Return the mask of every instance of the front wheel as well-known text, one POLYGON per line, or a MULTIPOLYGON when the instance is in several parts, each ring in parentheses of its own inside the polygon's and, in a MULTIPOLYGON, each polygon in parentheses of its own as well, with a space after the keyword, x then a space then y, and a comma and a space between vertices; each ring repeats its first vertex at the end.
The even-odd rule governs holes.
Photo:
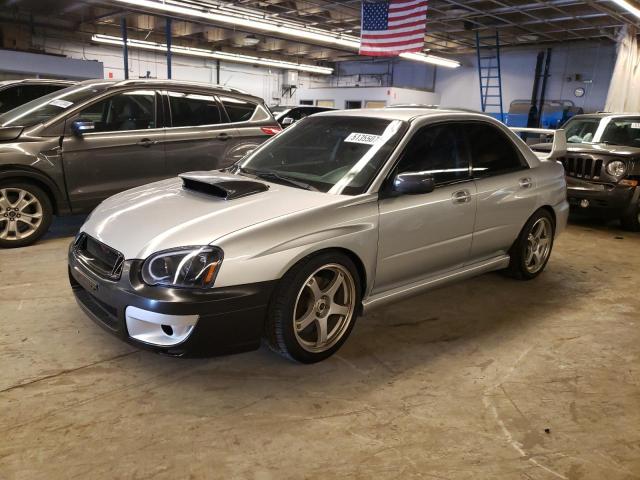
POLYGON ((532 215, 523 228, 518 238, 509 252, 511 257, 507 273, 514 278, 525 280, 529 280, 538 276, 545 268, 551 254, 554 238, 555 230, 555 226, 553 218, 549 212, 545 210, 539 210, 532 215))
POLYGON ((282 279, 274 295, 266 328, 266 339, 271 349, 288 358, 304 363, 314 363, 327 358, 337 351, 346 340, 354 325, 360 301, 360 280, 355 266, 349 257, 339 252, 328 252, 304 259, 294 266, 282 279))
POLYGON ((52 220, 52 206, 48 196, 42 189, 29 183, 6 181, 0 183, 0 248, 20 247, 32 244, 47 232, 52 220))
POLYGON ((626 215, 621 218, 621 222, 622 226, 625 230, 636 232, 640 231, 640 202, 639 204, 634 205, 626 215))

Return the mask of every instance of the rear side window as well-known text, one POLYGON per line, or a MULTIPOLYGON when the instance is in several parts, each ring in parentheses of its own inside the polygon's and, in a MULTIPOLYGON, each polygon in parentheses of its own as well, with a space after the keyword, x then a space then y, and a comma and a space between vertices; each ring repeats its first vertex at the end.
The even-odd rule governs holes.
POLYGON ((220 99, 223 104, 231 122, 240 122, 264 120, 269 118, 269 114, 264 111, 264 109, 255 103, 231 97, 222 96, 220 99))
POLYGON ((203 94, 176 92, 168 92, 171 113, 172 125, 174 127, 213 125, 224 123, 218 102, 214 96, 203 94))
POLYGON ((463 129, 466 133, 469 144, 474 177, 490 176, 515 171, 526 168, 526 164, 521 157, 512 141, 508 138, 494 126, 487 124, 477 123, 463 125, 463 129))
POLYGON ((458 126, 450 124, 431 126, 422 128, 415 133, 406 148, 398 167, 398 173, 420 172, 432 175, 436 184, 440 185, 469 179, 469 164, 466 156, 462 151, 458 126))

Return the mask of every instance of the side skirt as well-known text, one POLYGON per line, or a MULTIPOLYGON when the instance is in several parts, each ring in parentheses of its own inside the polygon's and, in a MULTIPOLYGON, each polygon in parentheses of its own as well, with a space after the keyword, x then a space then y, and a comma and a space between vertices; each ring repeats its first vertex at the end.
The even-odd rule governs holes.
POLYGON ((400 300, 458 281, 476 276, 488 272, 502 269, 508 267, 510 259, 509 255, 504 255, 462 267, 456 270, 446 272, 422 280, 371 296, 363 300, 363 313, 367 314, 375 309, 400 300))

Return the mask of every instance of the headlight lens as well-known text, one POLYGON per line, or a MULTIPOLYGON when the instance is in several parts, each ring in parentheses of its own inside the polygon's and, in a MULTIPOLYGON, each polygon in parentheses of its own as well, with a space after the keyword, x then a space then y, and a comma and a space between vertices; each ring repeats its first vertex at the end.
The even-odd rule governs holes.
POLYGON ((607 173, 615 177, 621 177, 625 174, 626 166, 624 162, 617 160, 608 163, 606 167, 607 173))
POLYGON ((188 288, 199 288, 204 289, 212 287, 222 262, 223 256, 222 250, 216 247, 204 246, 202 247, 188 247, 163 251, 153 255, 144 262, 142 269, 142 277, 145 283, 152 286, 158 285, 162 286, 188 288))

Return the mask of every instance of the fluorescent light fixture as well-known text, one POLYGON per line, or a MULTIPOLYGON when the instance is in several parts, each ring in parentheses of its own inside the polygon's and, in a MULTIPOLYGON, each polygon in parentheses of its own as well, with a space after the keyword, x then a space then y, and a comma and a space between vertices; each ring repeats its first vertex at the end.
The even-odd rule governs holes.
MULTIPOLYGON (((306 25, 302 23, 270 18, 247 9, 220 5, 214 8, 209 5, 203 5, 199 8, 191 4, 187 4, 179 0, 110 0, 114 4, 125 5, 146 11, 153 10, 160 14, 171 15, 218 24, 231 29, 243 28, 265 34, 297 39, 340 49, 358 51, 360 46, 360 38, 352 35, 338 34, 306 25)), ((404 53, 399 56, 409 60, 433 64, 450 68, 456 68, 460 66, 460 62, 422 53, 404 53)))
MULTIPOLYGON (((334 72, 332 68, 271 59, 227 52, 215 51, 205 49, 172 45, 171 50, 172 54, 183 55, 215 59, 232 62, 295 70, 319 74, 329 75, 334 72)), ((129 48, 137 48, 147 50, 166 52, 168 48, 166 44, 140 40, 128 39, 127 44, 129 48)), ((123 46, 123 39, 119 37, 97 34, 92 35, 92 42, 121 46, 123 46)))
POLYGON ((640 18, 640 8, 637 7, 625 0, 610 0, 612 1, 623 8, 635 15, 636 17, 640 18))

